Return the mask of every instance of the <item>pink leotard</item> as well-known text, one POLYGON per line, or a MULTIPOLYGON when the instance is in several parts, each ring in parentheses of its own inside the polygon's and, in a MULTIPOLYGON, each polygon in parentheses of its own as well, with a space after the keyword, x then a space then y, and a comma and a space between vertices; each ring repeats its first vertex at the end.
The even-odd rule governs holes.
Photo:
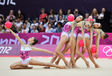
POLYGON ((29 54, 32 49, 30 48, 32 47, 29 47, 21 46, 20 56, 23 61, 28 58, 29 58, 29 54))
POLYGON ((71 29, 71 22, 68 22, 64 25, 63 29, 63 33, 64 32, 68 33, 71 29))

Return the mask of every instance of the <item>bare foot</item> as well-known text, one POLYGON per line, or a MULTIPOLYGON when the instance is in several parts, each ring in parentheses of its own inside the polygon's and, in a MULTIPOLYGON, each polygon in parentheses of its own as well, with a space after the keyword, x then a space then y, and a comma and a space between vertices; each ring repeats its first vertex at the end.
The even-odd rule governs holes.
POLYGON ((26 66, 26 67, 23 68, 25 69, 32 69, 34 67, 30 67, 26 66))
POLYGON ((87 68, 90 68, 89 62, 86 63, 87 68))
POLYGON ((22 66, 18 66, 20 67, 11 68, 11 70, 15 70, 22 69, 32 69, 34 67, 22 66))
POLYGON ((95 68, 100 68, 98 64, 97 65, 96 63, 95 68))
POLYGON ((50 69, 50 67, 48 66, 43 67, 46 69, 50 69))
POLYGON ((63 69, 67 69, 69 67, 63 66, 59 66, 56 68, 63 69))
POLYGON ((67 67, 70 68, 72 68, 72 64, 71 61, 70 61, 67 67))
POLYGON ((72 68, 79 68, 75 65, 72 65, 72 68))
POLYGON ((60 63, 57 61, 54 63, 57 65, 60 63))

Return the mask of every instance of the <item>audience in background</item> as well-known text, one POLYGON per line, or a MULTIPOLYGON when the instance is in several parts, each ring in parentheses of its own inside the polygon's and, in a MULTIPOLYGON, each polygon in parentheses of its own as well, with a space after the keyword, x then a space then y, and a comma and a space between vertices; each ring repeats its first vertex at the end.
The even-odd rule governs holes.
POLYGON ((97 9, 95 7, 92 11, 91 15, 94 19, 98 19, 99 15, 97 9))
POLYGON ((65 16, 65 20, 67 23, 68 19, 67 21, 68 14, 69 15, 73 12, 69 9, 68 8, 67 13, 65 16))
POLYGON ((57 25, 56 32, 62 32, 62 23, 60 21, 57 25))
POLYGON ((29 28, 27 28, 27 24, 25 22, 22 26, 21 33, 28 33, 29 32, 29 28))
POLYGON ((53 9, 51 9, 49 13, 48 20, 50 22, 54 23, 56 20, 56 16, 53 9))
MULTIPOLYGON (((44 8, 41 9, 41 13, 39 17, 40 18, 37 18, 33 19, 33 20, 29 18, 25 18, 25 17, 22 12, 21 10, 18 10, 16 14, 14 10, 10 10, 9 15, 4 17, 4 15, 2 14, 0 14, 0 33, 10 33, 10 31, 6 30, 4 26, 4 24, 7 20, 8 21, 12 22, 12 26, 11 29, 16 33, 37 33, 41 32, 52 33, 58 33, 62 32, 63 27, 66 22, 68 21, 67 18, 69 14, 74 14, 75 19, 78 16, 82 15, 81 12, 80 14, 78 9, 74 9, 74 11, 70 10, 72 9, 68 9, 68 10, 63 12, 63 10, 61 9, 59 9, 58 13, 55 13, 53 9, 50 9, 49 13, 46 13, 44 8)), ((106 32, 112 32, 112 16, 110 12, 104 8, 100 9, 102 10, 98 12, 99 11, 95 8, 94 7, 91 13, 88 13, 88 12, 84 14, 84 18, 85 20, 90 16, 92 16, 96 22, 100 22, 102 25, 102 29, 106 32)))
POLYGON ((14 18, 15 20, 14 11, 13 10, 10 10, 10 12, 6 19, 7 22, 10 18, 11 16, 13 20, 14 18))
POLYGON ((85 13, 85 19, 89 18, 89 13, 85 13))
POLYGON ((37 26, 32 26, 31 34, 32 33, 38 33, 38 31, 36 27, 37 26))
POLYGON ((20 18, 17 18, 15 23, 18 33, 22 31, 21 30, 23 23, 20 18))
POLYGON ((43 7, 41 10, 40 18, 39 16, 39 21, 42 22, 44 18, 47 18, 47 14, 45 13, 45 9, 43 7))
POLYGON ((52 24, 50 23, 48 23, 48 26, 45 31, 47 33, 52 33, 54 31, 52 27, 52 24))
POLYGON ((20 18, 22 21, 24 17, 23 16, 21 10, 18 10, 16 17, 16 18, 20 18))
POLYGON ((56 16, 56 21, 59 21, 59 16, 62 16, 63 21, 65 18, 65 16, 62 9, 59 9, 59 11, 57 15, 56 16))
POLYGON ((79 10, 77 9, 75 9, 73 13, 75 18, 79 16, 80 14, 79 15, 79 10))

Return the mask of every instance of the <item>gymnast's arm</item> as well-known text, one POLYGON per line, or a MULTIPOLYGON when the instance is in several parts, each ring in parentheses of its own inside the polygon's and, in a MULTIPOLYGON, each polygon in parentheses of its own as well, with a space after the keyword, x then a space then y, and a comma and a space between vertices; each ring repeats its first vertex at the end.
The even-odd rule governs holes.
POLYGON ((43 52, 54 55, 54 53, 45 49, 35 48, 37 47, 31 47, 32 49, 32 51, 36 51, 43 52))
POLYGON ((20 37, 15 34, 17 33, 15 33, 10 29, 9 29, 11 33, 15 36, 21 45, 24 45, 24 43, 20 38, 20 37))

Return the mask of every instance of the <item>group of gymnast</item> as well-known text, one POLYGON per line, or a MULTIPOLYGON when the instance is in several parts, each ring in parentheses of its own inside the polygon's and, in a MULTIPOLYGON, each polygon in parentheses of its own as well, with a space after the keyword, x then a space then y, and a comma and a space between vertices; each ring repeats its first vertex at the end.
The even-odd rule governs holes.
POLYGON ((90 68, 89 62, 86 59, 84 55, 85 52, 87 52, 90 60, 91 60, 95 67, 95 68, 99 68, 99 65, 96 63, 94 58, 98 58, 99 46, 99 42, 100 38, 104 39, 108 37, 108 35, 101 29, 101 25, 100 23, 96 23, 92 17, 93 16, 89 16, 89 18, 84 20, 82 15, 75 18, 73 14, 70 14, 68 17, 68 22, 64 25, 63 30, 61 34, 60 40, 54 52, 52 52, 48 50, 43 49, 34 47, 33 45, 34 45, 39 41, 34 37, 32 37, 28 39, 28 44, 26 44, 21 40, 19 36, 18 36, 9 28, 5 28, 7 29, 16 37, 20 44, 21 45, 20 54, 21 61, 19 61, 11 65, 10 66, 11 69, 30 69, 34 68, 29 66, 29 65, 40 66, 46 66, 43 68, 47 68, 54 67, 62 69, 74 68, 78 67, 76 65, 77 60, 81 57, 84 61, 88 69, 89 68, 90 68), (31 58, 29 55, 29 53, 32 51, 37 51, 48 53, 53 55, 53 57, 50 62, 51 63, 47 63, 41 62, 31 58), (93 45, 93 38, 95 35, 96 45, 96 53, 94 55, 92 54, 91 49, 93 45), (70 48, 70 58, 69 62, 65 59, 64 55, 70 48), (65 65, 66 66, 62 66, 58 65, 61 59, 62 59, 65 65), (84 46, 80 46, 79 43, 82 39, 84 46), (81 48, 83 49, 80 49, 81 48))

